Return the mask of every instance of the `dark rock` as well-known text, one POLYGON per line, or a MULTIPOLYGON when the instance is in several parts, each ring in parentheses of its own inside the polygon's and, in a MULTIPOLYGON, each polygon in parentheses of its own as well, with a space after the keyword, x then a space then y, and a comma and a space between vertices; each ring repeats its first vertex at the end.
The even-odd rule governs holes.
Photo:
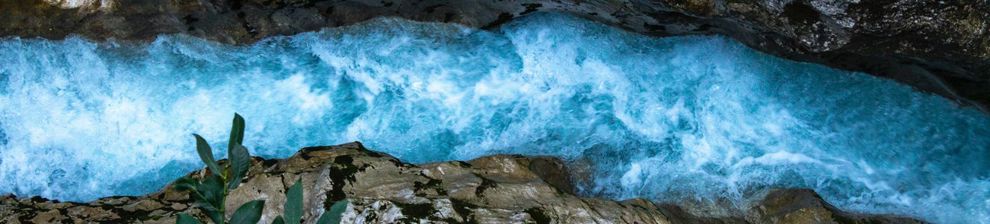
MULTIPOLYGON (((920 223, 916 220, 892 216, 852 214, 837 210, 809 190, 772 190, 744 216, 718 217, 703 217, 687 212, 677 205, 657 205, 641 198, 618 202, 603 199, 579 197, 560 187, 573 188, 565 178, 569 175, 561 160, 548 157, 527 157, 515 155, 497 155, 478 158, 469 162, 445 162, 415 165, 402 162, 391 156, 367 150, 359 142, 337 146, 304 148, 288 159, 271 161, 255 158, 244 182, 228 196, 226 208, 235 208, 249 200, 266 199, 262 223, 270 223, 277 214, 282 214, 285 190, 299 178, 304 188, 304 219, 313 223, 333 201, 346 198, 349 202, 344 218, 345 223, 524 223, 826 223, 920 223)), ((88 203, 57 202, 41 198, 21 199, 11 196, 0 196, 0 223, 174 223, 178 213, 186 213, 206 219, 184 192, 178 192, 167 187, 160 192, 138 197, 107 197, 88 203)), ((199 178, 208 171, 201 170, 188 175, 199 178)))
POLYGON ((901 224, 916 223, 924 223, 924 222, 908 218, 893 216, 874 216, 851 213, 841 211, 826 202, 818 195, 813 191, 805 189, 775 189, 768 192, 762 201, 753 207, 747 217, 752 223, 848 223, 852 224, 881 223, 897 223, 901 224))

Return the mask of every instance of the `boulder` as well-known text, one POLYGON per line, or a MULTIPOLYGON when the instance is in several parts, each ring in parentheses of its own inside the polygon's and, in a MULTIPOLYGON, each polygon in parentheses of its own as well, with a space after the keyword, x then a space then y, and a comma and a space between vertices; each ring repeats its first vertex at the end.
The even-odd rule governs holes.
MULTIPOLYGON (((550 157, 530 157, 515 155, 493 155, 466 161, 452 161, 416 165, 403 162, 389 155, 369 150, 357 142, 337 146, 304 148, 287 159, 254 159, 247 176, 238 188, 231 192, 226 203, 226 208, 236 208, 249 200, 266 199, 261 223, 269 223, 282 212, 286 189, 297 180, 301 180, 304 194, 304 219, 311 224, 336 201, 347 199, 348 205, 343 217, 345 223, 850 223, 921 223, 916 220, 892 216, 854 214, 841 211, 826 203, 811 190, 783 189, 772 190, 744 216, 716 217, 689 213, 677 205, 654 203, 640 198, 620 201, 576 196, 565 161, 550 157)), ((122 196, 102 198, 88 203, 64 202, 39 198, 0 197, 0 223, 174 223, 178 213, 186 213, 207 220, 185 192, 178 192, 167 186, 162 191, 143 196, 122 196)), ((206 173, 205 169, 188 174, 194 178, 206 173)))

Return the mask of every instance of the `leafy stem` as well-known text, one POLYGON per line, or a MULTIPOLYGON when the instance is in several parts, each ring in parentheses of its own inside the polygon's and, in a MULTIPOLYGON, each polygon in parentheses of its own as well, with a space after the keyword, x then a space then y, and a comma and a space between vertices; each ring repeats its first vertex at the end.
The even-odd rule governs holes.
MULTIPOLYGON (((245 121, 240 115, 235 113, 228 143, 228 162, 221 167, 213 156, 212 149, 206 140, 199 135, 193 133, 196 143, 197 152, 209 172, 199 180, 189 177, 183 177, 173 183, 173 188, 180 191, 190 191, 190 196, 213 223, 220 224, 230 223, 235 224, 254 224, 260 220, 264 207, 265 200, 255 200, 245 203, 235 210, 229 221, 225 219, 226 203, 227 196, 240 185, 251 165, 251 156, 248 150, 243 145, 245 121)), ((301 180, 297 180, 286 192, 286 203, 284 209, 285 216, 278 216, 273 223, 282 223, 299 224, 302 219, 302 202, 303 192, 301 180)), ((346 199, 335 203, 316 223, 320 224, 339 223, 348 203, 346 199)), ((182 212, 176 219, 176 224, 199 224, 201 220, 182 212)))

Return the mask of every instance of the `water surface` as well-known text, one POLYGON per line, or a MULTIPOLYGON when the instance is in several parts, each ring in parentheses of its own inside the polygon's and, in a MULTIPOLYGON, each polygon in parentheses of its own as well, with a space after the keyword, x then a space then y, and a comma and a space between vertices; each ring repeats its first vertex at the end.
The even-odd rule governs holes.
POLYGON ((584 194, 616 198, 645 197, 661 202, 723 198, 744 208, 745 192, 766 187, 811 187, 840 208, 864 212, 902 214, 942 223, 990 223, 990 119, 987 115, 895 82, 866 75, 780 59, 757 52, 727 38, 715 36, 657 38, 638 35, 564 15, 540 14, 512 22, 495 31, 484 31, 447 24, 422 23, 393 19, 378 19, 365 24, 269 39, 247 46, 228 46, 185 36, 165 35, 150 43, 94 42, 78 38, 56 41, 33 39, 0 39, 0 183, 0 193, 78 201, 119 194, 143 194, 156 191, 172 179, 199 167, 190 133, 199 133, 222 150, 234 111, 247 118, 246 143, 253 153, 267 157, 286 157, 305 146, 328 145, 360 140, 367 146, 415 163, 470 158, 498 153, 559 156, 594 164, 595 180, 581 189, 584 194))

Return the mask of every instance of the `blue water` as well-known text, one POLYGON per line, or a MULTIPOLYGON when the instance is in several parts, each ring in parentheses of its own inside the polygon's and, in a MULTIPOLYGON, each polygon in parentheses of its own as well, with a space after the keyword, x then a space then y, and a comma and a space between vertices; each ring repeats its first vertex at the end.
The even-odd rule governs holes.
POLYGON ((414 163, 469 158, 498 153, 553 155, 592 163, 595 174, 593 183, 582 187, 582 193, 616 198, 645 197, 660 202, 726 200, 745 209, 747 193, 767 186, 813 188, 838 207, 856 211, 904 214, 940 223, 990 223, 990 116, 889 80, 766 56, 722 36, 656 38, 638 35, 563 15, 541 14, 520 19, 492 32, 451 25, 380 19, 354 26, 268 39, 249 46, 228 46, 185 36, 165 35, 150 43, 94 42, 75 37, 60 41, 8 38, 0 43, 0 192, 78 201, 119 194, 142 194, 158 190, 169 181, 200 166, 190 133, 197 133, 223 147, 234 111, 247 118, 246 143, 255 155, 284 158, 304 146, 337 144, 356 140, 414 163))

